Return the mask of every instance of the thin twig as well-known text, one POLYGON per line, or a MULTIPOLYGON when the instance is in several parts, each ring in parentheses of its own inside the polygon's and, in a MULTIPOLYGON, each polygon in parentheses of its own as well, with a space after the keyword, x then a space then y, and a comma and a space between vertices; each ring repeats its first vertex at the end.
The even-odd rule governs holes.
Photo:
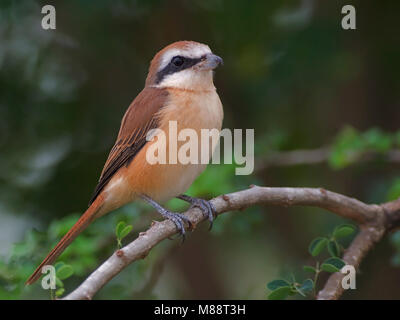
MULTIPOLYGON (((380 241, 383 236, 385 232, 383 228, 377 228, 370 226, 372 227, 368 227, 362 228, 358 235, 354 239, 349 247, 344 254, 343 259, 347 265, 351 265, 357 270, 362 260, 366 255, 373 247, 376 243, 380 241)), ((336 300, 343 294, 344 290, 342 284, 342 280, 345 275, 340 272, 336 272, 331 275, 326 283, 324 287, 318 294, 317 299, 320 300, 336 300)))

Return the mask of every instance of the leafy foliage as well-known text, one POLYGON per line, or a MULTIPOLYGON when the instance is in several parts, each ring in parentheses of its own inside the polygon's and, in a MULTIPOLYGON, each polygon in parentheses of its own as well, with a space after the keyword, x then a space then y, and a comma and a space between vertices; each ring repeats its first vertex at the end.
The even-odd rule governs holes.
POLYGON ((273 300, 282 300, 290 296, 297 294, 304 296, 313 289, 314 284, 312 279, 307 279, 302 283, 298 283, 294 281, 290 282, 283 280, 275 280, 267 284, 267 288, 272 291, 268 296, 268 299, 273 300))
POLYGON ((353 128, 354 127, 347 126, 338 134, 332 145, 332 149, 329 161, 329 163, 333 169, 342 169, 357 161, 362 153, 369 152, 375 152, 383 155, 393 148, 397 148, 400 146, 398 137, 400 132, 394 133, 392 134, 384 132, 378 128, 372 128, 364 132, 360 132, 353 128))
POLYGON ((326 258, 322 263, 317 260, 315 266, 311 266, 307 265, 303 266, 303 270, 314 275, 314 279, 306 279, 301 283, 297 281, 293 275, 291 281, 280 279, 271 281, 267 284, 267 288, 272 292, 268 295, 268 299, 273 300, 281 300, 285 299, 289 296, 299 294, 304 297, 308 296, 313 290, 315 295, 316 293, 317 283, 320 273, 324 271, 330 273, 339 272, 345 264, 343 260, 339 258, 343 250, 343 249, 338 240, 349 236, 354 233, 355 229, 354 225, 343 224, 336 227, 330 236, 326 237, 318 237, 313 240, 308 247, 308 251, 312 257, 316 257, 323 253, 324 249, 330 257, 326 258))
POLYGON ((311 243, 309 247, 309 251, 312 256, 314 257, 320 254, 323 249, 325 248, 328 242, 328 239, 323 237, 319 237, 319 238, 314 239, 311 243))
POLYGON ((56 275, 56 286, 57 288, 55 292, 56 297, 59 297, 64 294, 65 290, 63 281, 72 276, 74 272, 72 266, 68 265, 63 262, 59 262, 55 265, 56 275))
POLYGON ((336 257, 332 257, 325 260, 321 265, 321 270, 333 273, 335 272, 339 272, 341 269, 345 264, 346 263, 342 260, 336 257))
POLYGON ((116 227, 116 235, 119 249, 120 248, 122 247, 122 239, 124 238, 132 231, 133 227, 132 225, 127 225, 126 222, 122 221, 118 223, 116 227))

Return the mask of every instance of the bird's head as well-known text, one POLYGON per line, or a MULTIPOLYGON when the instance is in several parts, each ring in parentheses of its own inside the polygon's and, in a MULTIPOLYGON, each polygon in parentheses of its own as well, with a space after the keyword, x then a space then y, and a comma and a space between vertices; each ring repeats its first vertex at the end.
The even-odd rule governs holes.
POLYGON ((222 58, 212 53, 210 49, 207 45, 192 41, 179 41, 169 45, 157 53, 151 62, 148 75, 146 81, 146 86, 163 88, 167 87, 194 90, 208 90, 214 88, 213 79, 213 70, 224 62, 222 58))

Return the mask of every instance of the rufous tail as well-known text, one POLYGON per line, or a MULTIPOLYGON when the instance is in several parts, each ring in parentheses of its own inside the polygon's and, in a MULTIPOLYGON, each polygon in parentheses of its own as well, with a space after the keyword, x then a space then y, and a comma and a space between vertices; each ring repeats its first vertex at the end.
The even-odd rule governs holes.
POLYGON ((73 226, 58 243, 51 251, 47 256, 28 279, 24 284, 28 285, 32 284, 38 280, 42 274, 42 267, 46 265, 52 265, 58 257, 70 244, 94 219, 96 217, 96 213, 98 212, 102 205, 104 200, 103 195, 100 194, 96 199, 86 211, 73 226))

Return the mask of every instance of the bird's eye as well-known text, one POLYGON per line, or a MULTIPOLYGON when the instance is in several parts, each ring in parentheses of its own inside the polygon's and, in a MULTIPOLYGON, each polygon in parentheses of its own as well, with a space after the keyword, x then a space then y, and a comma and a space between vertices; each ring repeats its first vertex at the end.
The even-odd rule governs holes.
POLYGON ((179 56, 176 56, 171 60, 172 64, 173 64, 178 67, 182 66, 184 62, 184 59, 183 58, 179 56))

